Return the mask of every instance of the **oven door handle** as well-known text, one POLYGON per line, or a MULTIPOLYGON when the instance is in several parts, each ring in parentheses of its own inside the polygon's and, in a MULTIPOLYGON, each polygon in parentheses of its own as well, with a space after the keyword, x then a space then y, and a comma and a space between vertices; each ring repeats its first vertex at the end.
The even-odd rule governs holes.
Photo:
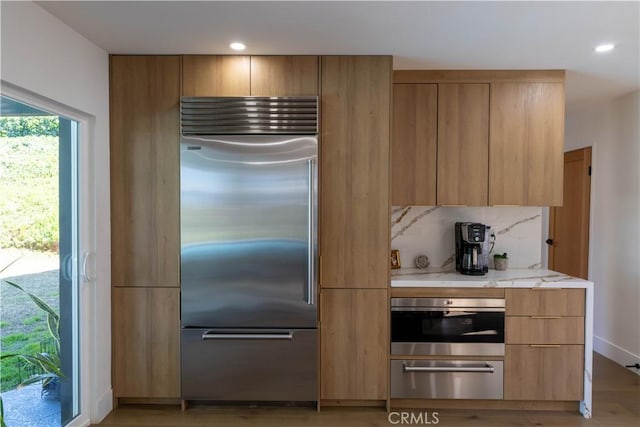
POLYGON ((457 366, 453 365, 445 366, 430 366, 426 367, 414 366, 408 366, 403 363, 403 372, 408 373, 432 373, 436 372, 441 373, 459 372, 470 373, 494 373, 494 367, 487 363, 481 365, 457 366))
POLYGON ((475 308, 453 307, 391 307, 391 312, 465 312, 470 314, 474 314, 480 312, 505 312, 505 308, 481 308, 473 307, 475 308))

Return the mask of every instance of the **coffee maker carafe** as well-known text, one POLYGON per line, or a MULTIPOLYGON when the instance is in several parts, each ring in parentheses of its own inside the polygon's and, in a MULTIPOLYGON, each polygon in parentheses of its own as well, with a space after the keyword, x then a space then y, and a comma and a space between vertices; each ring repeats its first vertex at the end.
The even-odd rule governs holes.
POLYGON ((456 270, 462 274, 471 275, 485 275, 488 271, 489 226, 480 223, 462 222, 455 222, 455 250, 456 270))

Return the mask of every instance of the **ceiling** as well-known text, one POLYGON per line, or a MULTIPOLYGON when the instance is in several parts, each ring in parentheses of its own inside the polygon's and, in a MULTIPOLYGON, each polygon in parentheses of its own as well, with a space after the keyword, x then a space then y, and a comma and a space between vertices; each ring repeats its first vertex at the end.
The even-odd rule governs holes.
POLYGON ((640 2, 591 2, 587 1, 551 2, 482 2, 433 2, 359 1, 355 2, 311 1, 286 2, 146 1, 103 2, 97 1, 43 1, 38 4, 110 54, 232 54, 228 44, 239 39, 247 44, 247 54, 393 54, 395 69, 567 69, 567 109, 595 100, 618 96, 640 88, 640 2), (595 54, 593 46, 605 42, 615 43, 618 47, 609 53, 595 54))

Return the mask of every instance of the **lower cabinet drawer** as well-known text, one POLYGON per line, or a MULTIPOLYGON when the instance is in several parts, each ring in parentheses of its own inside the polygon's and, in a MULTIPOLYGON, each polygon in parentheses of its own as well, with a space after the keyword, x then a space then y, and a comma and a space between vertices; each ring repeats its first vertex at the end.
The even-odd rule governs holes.
POLYGON ((506 344, 584 344, 584 317, 535 316, 519 317, 507 316, 505 323, 505 340, 506 344))
POLYGON ((506 345, 505 358, 505 400, 543 400, 574 401, 583 400, 584 355, 584 345, 553 345, 549 344, 537 345, 506 345))
POLYGON ((391 360, 391 398, 432 399, 503 399, 503 361, 497 361, 411 360, 391 360))

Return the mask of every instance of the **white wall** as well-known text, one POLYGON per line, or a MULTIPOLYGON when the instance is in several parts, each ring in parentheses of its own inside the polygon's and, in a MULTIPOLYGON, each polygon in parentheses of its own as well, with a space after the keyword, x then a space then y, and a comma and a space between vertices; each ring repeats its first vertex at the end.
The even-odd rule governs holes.
POLYGON ((637 329, 640 323, 640 166, 640 90, 625 96, 586 107, 567 114, 565 134, 565 151, 593 145, 592 172, 589 277, 595 284, 594 349, 621 364, 640 363, 640 334, 637 329))
POLYGON ((90 334, 101 339, 96 341, 94 351, 96 356, 90 390, 90 408, 85 409, 93 422, 98 422, 110 411, 112 403, 111 395, 110 290, 110 219, 109 196, 109 125, 108 54, 73 30, 65 24, 32 2, 10 2, 2 1, 0 5, 1 23, 0 77, 4 81, 95 117, 90 142, 93 146, 96 187, 94 204, 97 226, 96 244, 97 250, 97 280, 94 286, 91 317, 97 320, 97 326, 90 334))

